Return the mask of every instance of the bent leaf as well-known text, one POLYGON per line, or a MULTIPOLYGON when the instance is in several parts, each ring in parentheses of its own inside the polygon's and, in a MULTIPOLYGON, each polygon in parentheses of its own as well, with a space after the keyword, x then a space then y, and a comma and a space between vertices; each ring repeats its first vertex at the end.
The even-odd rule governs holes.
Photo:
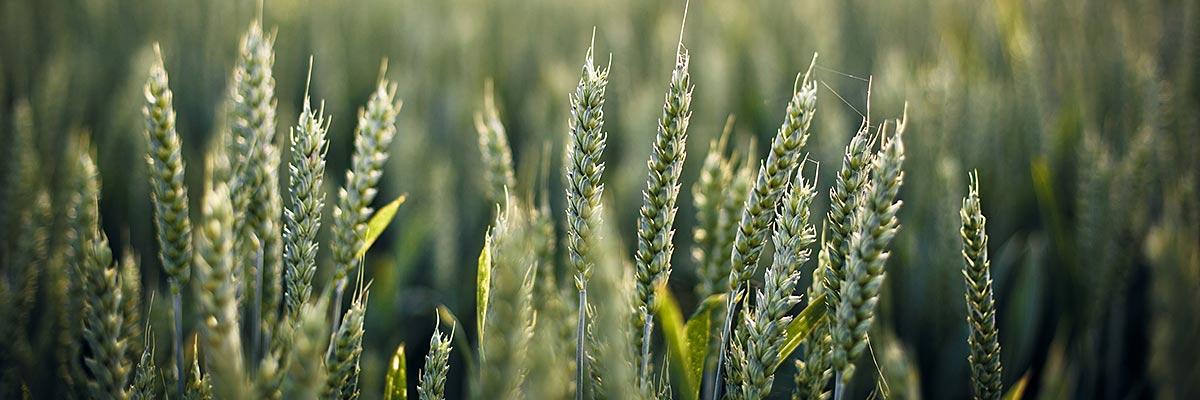
POLYGON ((786 334, 786 339, 774 368, 778 369, 781 364, 788 359, 790 355, 809 334, 817 327, 819 322, 826 316, 826 307, 824 301, 824 296, 814 298, 810 301, 809 305, 796 316, 792 320, 787 327, 786 334))
POLYGON ((406 200, 407 195, 401 195, 394 200, 374 213, 368 223, 363 245, 356 256, 361 259, 391 222, 395 216, 398 209, 406 200))
POLYGON ((678 391, 684 400, 694 400, 699 398, 701 381, 707 355, 712 310, 721 305, 725 298, 724 294, 709 296, 690 319, 685 324, 677 302, 663 283, 656 287, 655 299, 656 311, 667 345, 672 372, 678 391))
POLYGON ((449 323, 451 328, 454 333, 452 337, 458 347, 465 350, 456 353, 462 354, 464 360, 472 377, 476 370, 474 354, 470 347, 465 336, 458 332, 465 332, 465 328, 449 308, 444 305, 437 306, 437 313, 441 320, 449 323))
POLYGON ((406 356, 405 351, 405 346, 402 342, 397 348, 392 358, 386 378, 385 389, 383 396, 384 400, 407 400, 406 356))

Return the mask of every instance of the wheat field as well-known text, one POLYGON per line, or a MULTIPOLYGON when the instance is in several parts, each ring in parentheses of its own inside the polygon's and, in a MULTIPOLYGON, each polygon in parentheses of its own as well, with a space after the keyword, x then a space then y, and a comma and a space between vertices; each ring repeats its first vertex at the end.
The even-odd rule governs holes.
POLYGON ((1200 125, 1200 3, 1194 0, 1033 1, 1027 0, 594 1, 510 0, 385 1, 13 0, 0 3, 0 318, 0 399, 594 399, 1200 399, 1200 125))

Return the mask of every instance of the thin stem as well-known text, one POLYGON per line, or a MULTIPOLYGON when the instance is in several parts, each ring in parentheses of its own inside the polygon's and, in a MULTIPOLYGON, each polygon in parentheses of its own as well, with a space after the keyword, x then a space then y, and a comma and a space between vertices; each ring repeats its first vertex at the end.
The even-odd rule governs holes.
POLYGON ((173 350, 175 358, 175 365, 177 393, 180 399, 184 398, 184 386, 186 380, 184 374, 184 362, 182 348, 182 315, 181 294, 178 285, 172 285, 173 325, 173 350))
POLYGON ((333 318, 330 340, 326 356, 327 359, 332 357, 335 339, 340 325, 341 306, 345 285, 345 280, 337 283, 336 290, 335 288, 334 302, 332 306, 333 318))
POLYGON ((733 319, 736 294, 741 292, 740 283, 737 289, 730 293, 726 306, 726 316, 722 330, 722 334, 720 338, 719 354, 718 361, 713 378, 714 385, 709 400, 715 400, 719 397, 722 390, 720 383, 723 378, 722 372, 726 357, 726 350, 731 332, 733 319))
POLYGON ((653 324, 653 316, 648 309, 642 314, 645 320, 643 328, 641 348, 641 361, 638 372, 639 378, 639 386, 643 393, 649 393, 649 388, 648 381, 651 345, 651 339, 653 324))
POLYGON ((842 372, 838 371, 835 376, 835 385, 834 389, 833 400, 841 400, 844 394, 845 390, 845 385, 842 378, 843 377, 842 372))
POLYGON ((585 343, 586 321, 587 292, 585 288, 580 290, 578 299, 579 307, 577 334, 576 363, 577 369, 576 396, 576 400, 581 400, 585 398, 585 385, 587 374, 585 343))

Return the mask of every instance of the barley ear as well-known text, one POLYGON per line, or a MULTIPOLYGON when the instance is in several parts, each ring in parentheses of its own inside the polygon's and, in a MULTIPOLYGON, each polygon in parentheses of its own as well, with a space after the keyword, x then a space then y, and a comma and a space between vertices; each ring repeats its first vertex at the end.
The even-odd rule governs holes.
POLYGON ((960 214, 962 221, 961 234, 963 242, 962 254, 964 259, 963 273, 966 286, 967 320, 970 333, 968 337, 970 365, 973 385, 977 399, 998 399, 1002 396, 1000 349, 995 319, 995 306, 989 259, 987 250, 988 238, 986 231, 986 218, 983 214, 980 200, 978 173, 972 173, 968 197, 964 198, 960 214))
POLYGON ((673 251, 674 221, 676 215, 681 173, 686 156, 687 130, 691 114, 691 96, 693 88, 688 71, 688 51, 680 45, 659 121, 650 159, 647 163, 649 171, 638 222, 635 280, 636 290, 633 303, 634 311, 634 345, 640 348, 640 363, 638 367, 641 386, 644 392, 649 392, 650 336, 653 325, 653 291, 657 282, 669 280, 673 251))

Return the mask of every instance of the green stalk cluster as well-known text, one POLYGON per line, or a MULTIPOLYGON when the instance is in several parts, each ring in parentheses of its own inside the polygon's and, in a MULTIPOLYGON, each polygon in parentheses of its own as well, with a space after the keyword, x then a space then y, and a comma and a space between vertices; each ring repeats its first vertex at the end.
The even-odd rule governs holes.
POLYGON ((773 238, 775 253, 771 266, 764 273, 764 289, 756 293, 755 307, 745 306, 741 313, 742 321, 736 332, 737 339, 733 343, 731 375, 738 378, 729 382, 728 397, 740 399, 763 399, 770 393, 781 348, 786 340, 786 329, 793 317, 786 315, 801 299, 794 293, 801 275, 800 267, 809 261, 811 252, 809 248, 816 240, 815 229, 810 223, 810 206, 816 194, 815 179, 806 182, 801 173, 797 173, 789 191, 782 203, 773 238))
POLYGON ((634 311, 634 345, 640 347, 639 375, 643 388, 649 383, 650 340, 653 324, 651 312, 653 305, 653 293, 655 284, 668 280, 671 272, 671 260, 674 250, 673 237, 680 177, 686 156, 687 130, 691 112, 691 96, 693 88, 688 71, 689 56, 686 49, 680 45, 676 57, 676 63, 672 73, 650 159, 647 163, 649 171, 638 223, 638 245, 636 256, 634 311))
POLYGON ((849 382, 854 372, 853 363, 866 347, 868 331, 874 319, 880 291, 886 274, 884 268, 890 253, 888 247, 898 230, 899 224, 896 215, 902 205, 896 198, 903 180, 902 164, 905 158, 903 141, 906 119, 897 122, 896 131, 893 136, 887 138, 887 122, 881 129, 881 136, 885 138, 873 162, 871 180, 857 201, 852 220, 853 228, 850 238, 850 252, 845 265, 844 277, 840 285, 841 290, 835 315, 835 325, 832 331, 834 346, 832 357, 835 370, 840 377, 839 385, 849 382))
POLYGON ((766 241, 767 234, 775 217, 775 209, 799 163, 799 156, 810 135, 810 128, 816 107, 816 83, 812 79, 812 68, 816 60, 815 55, 812 64, 796 87, 787 107, 785 118, 773 140, 766 163, 759 168, 757 178, 743 209, 732 248, 731 263, 727 289, 731 293, 726 308, 727 312, 722 330, 719 358, 716 376, 720 377, 726 354, 724 350, 729 342, 734 316, 733 309, 734 301, 744 286, 753 276, 766 241))
POLYGON ((987 246, 986 218, 983 214, 979 192, 978 173, 972 175, 968 196, 964 199, 960 214, 962 221, 961 234, 963 242, 962 254, 964 259, 963 273, 966 286, 967 320, 970 333, 968 337, 969 353, 968 359, 971 369, 972 381, 977 399, 986 400, 1000 399, 1002 395, 1002 373, 1000 357, 1000 347, 996 325, 996 312, 987 246))

